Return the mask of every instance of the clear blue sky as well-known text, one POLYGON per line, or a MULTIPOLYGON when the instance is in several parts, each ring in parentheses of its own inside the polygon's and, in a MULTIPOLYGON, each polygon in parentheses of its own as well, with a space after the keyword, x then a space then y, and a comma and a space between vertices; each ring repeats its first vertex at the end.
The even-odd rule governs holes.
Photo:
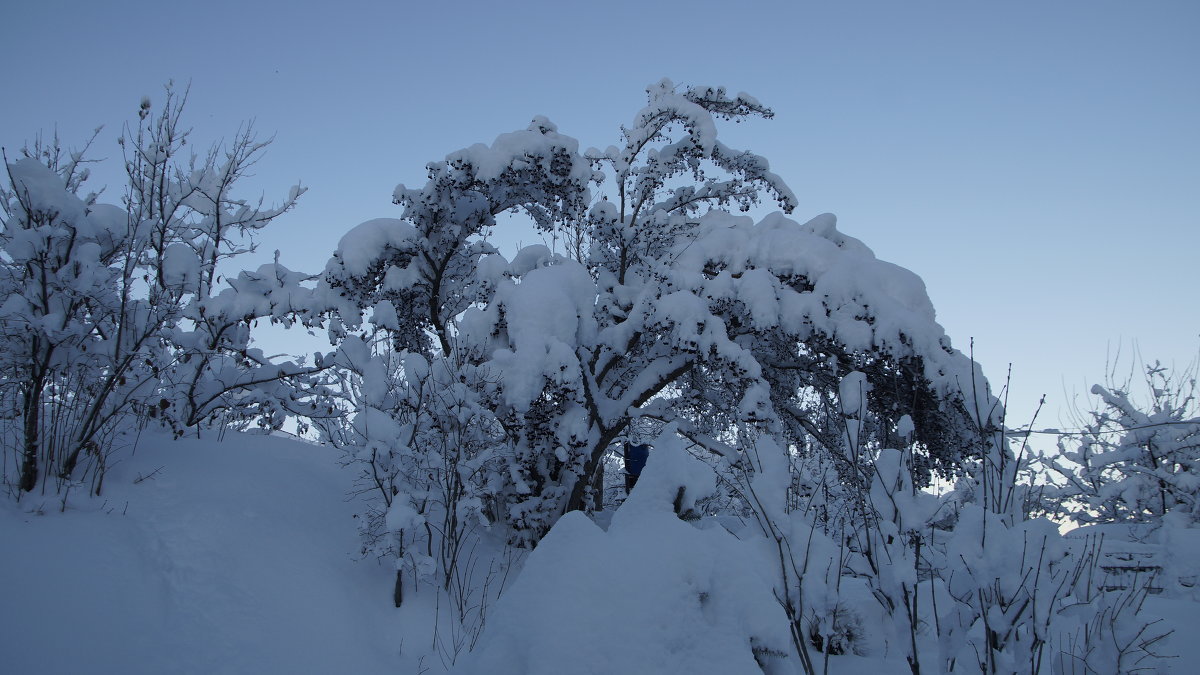
POLYGON ((776 110, 776 120, 739 125, 723 136, 727 143, 766 155, 799 196, 798 219, 828 211, 838 214, 841 229, 924 278, 944 326, 960 349, 976 338, 976 353, 993 383, 1002 383, 1008 362, 1013 363, 1012 423, 1029 416, 1040 393, 1051 396, 1043 422, 1055 426, 1071 395, 1103 375, 1107 350, 1137 340, 1145 357, 1186 364, 1200 348, 1197 271, 1200 255, 1200 2, 1182 1, 854 2, 545 2, 67 2, 7 2, 0 10, 1 85, 0 142, 11 153, 41 129, 78 143, 97 125, 105 124, 95 155, 119 158, 115 139, 144 94, 159 102, 164 81, 192 82, 190 117, 198 143, 233 134, 240 122, 254 117, 258 130, 277 139, 244 194, 279 198, 297 181, 311 190, 263 239, 263 259, 276 249, 291 268, 319 271, 345 230, 368 218, 399 215, 389 198, 396 183, 420 184, 425 162, 524 125, 542 113, 586 146, 606 147, 642 104, 644 86, 665 76, 685 84, 714 84, 753 94, 776 110))

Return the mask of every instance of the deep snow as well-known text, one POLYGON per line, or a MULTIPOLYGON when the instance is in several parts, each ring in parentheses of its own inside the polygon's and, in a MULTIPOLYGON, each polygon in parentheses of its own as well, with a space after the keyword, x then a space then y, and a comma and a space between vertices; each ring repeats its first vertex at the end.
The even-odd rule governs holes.
MULTIPOLYGON (((0 499, 0 671, 5 673, 442 673, 445 665, 432 647, 432 592, 408 596, 403 610, 391 607, 392 572, 372 559, 360 559, 350 472, 339 465, 338 451, 278 437, 230 434, 223 442, 144 438, 136 451, 111 469, 103 498, 72 497, 63 514, 59 498, 26 495, 19 504, 0 499)), ((729 673, 757 671, 745 645, 728 642, 749 630, 769 641, 782 640, 750 594, 763 591, 745 561, 723 558, 723 529, 698 529, 677 519, 665 524, 637 493, 604 529, 578 515, 566 518, 527 561, 525 571, 491 612, 478 654, 459 658, 456 673, 647 672, 729 673), (627 576, 629 569, 643 569, 637 580, 627 576)), ((1200 620, 1200 603, 1194 597, 1153 598, 1147 607, 1180 630, 1170 646, 1180 657, 1171 664, 1171 673, 1195 673, 1200 647, 1187 637, 1200 620)), ((835 657, 830 672, 907 672, 902 661, 879 658, 835 657)), ((1191 574, 1200 538, 1179 536, 1166 543, 1172 572, 1191 574)))

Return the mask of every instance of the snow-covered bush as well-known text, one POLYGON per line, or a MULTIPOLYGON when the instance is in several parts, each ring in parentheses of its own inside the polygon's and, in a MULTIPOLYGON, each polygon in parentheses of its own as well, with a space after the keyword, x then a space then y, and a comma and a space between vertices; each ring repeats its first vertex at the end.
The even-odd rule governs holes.
POLYGON ((125 359, 118 349, 107 355, 100 346, 101 336, 108 334, 119 340, 134 337, 124 315, 117 314, 124 289, 133 283, 111 260, 125 258, 125 220, 120 210, 95 204, 95 195, 77 195, 87 175, 82 153, 64 153, 56 141, 49 145, 38 144, 26 150, 21 158, 6 162, 8 182, 0 191, 4 211, 3 232, 0 236, 0 290, 6 299, 0 309, 3 345, 5 482, 27 492, 35 488, 40 478, 71 473, 82 453, 103 460, 99 447, 108 440, 105 398, 129 396, 130 388, 125 371, 141 371, 141 360, 125 359), (116 356, 118 370, 104 372, 116 356))
POLYGON ((88 149, 66 152, 57 142, 37 143, 6 163, 8 181, 0 190, 3 219, 0 237, 0 327, 5 481, 24 493, 52 479, 56 488, 85 478, 98 493, 115 435, 135 419, 163 421, 178 433, 207 424, 242 423, 287 412, 320 415, 321 388, 295 382, 320 371, 322 367, 272 362, 249 344, 249 326, 255 319, 286 321, 311 314, 311 290, 300 285, 306 278, 276 264, 241 274, 218 292, 218 264, 251 249, 250 235, 292 207, 303 190, 297 187, 278 207, 266 208, 233 196, 231 191, 264 149, 247 126, 227 145, 216 145, 207 155, 180 160, 190 133, 180 126, 186 96, 168 86, 160 113, 144 99, 136 126, 121 137, 128 181, 121 206, 99 202, 97 193, 83 193, 88 149))
POLYGON ((470 566, 474 543, 493 518, 495 484, 495 467, 504 451, 503 434, 492 414, 478 400, 477 392, 487 371, 444 358, 429 359, 419 354, 371 349, 358 338, 347 338, 338 354, 339 366, 351 374, 352 400, 358 406, 345 439, 353 460, 365 466, 357 488, 369 496, 361 523, 365 553, 393 560, 397 570, 393 602, 400 607, 406 586, 425 580, 449 593, 460 614, 465 614, 474 579, 463 575, 470 566))
POLYGON ((1159 523, 1167 512, 1177 512, 1193 521, 1200 519, 1200 409, 1196 396, 1196 381, 1194 368, 1177 374, 1156 363, 1145 368, 1145 382, 1148 395, 1143 401, 1134 398, 1128 385, 1119 387, 1094 385, 1092 392, 1099 400, 1079 435, 1064 437, 1059 444, 1059 456, 1045 459, 1059 482, 1051 496, 1064 502, 1074 519, 1081 524, 1115 522, 1159 523))

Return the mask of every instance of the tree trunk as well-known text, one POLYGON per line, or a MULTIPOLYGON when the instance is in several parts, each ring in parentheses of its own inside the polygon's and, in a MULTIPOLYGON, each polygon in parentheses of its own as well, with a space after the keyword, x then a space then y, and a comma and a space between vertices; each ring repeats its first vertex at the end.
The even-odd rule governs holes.
POLYGON ((30 492, 36 487, 38 472, 38 455, 41 402, 41 391, 43 386, 40 378, 35 378, 25 396, 23 416, 24 429, 22 466, 20 472, 19 491, 30 492))
POLYGON ((604 507, 604 499, 605 467, 602 455, 601 460, 597 465, 593 476, 592 485, 592 509, 596 511, 602 511, 604 507))
POLYGON ((573 486, 563 513, 584 509, 586 488, 592 481, 597 472, 597 468, 602 464, 603 454, 611 443, 625 428, 628 424, 628 419, 611 428, 602 430, 598 439, 585 463, 583 475, 578 478, 573 486))
POLYGON ((396 572, 393 596, 394 605, 397 609, 401 607, 403 599, 403 592, 402 571, 398 568, 396 572))

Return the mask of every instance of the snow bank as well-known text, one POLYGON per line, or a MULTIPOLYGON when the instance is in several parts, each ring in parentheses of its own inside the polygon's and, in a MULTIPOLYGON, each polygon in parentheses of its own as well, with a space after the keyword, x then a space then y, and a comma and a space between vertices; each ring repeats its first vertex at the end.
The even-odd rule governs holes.
POLYGON ((339 467, 336 451, 278 438, 230 435, 229 442, 143 440, 136 454, 112 468, 104 497, 73 504, 60 514, 58 500, 26 495, 19 507, 0 501, 0 540, 5 541, 0 571, 6 594, 0 606, 0 652, 5 673, 394 673, 411 664, 399 657, 403 616, 389 605, 390 572, 369 561, 355 561, 360 546, 347 493, 351 478, 339 467))

